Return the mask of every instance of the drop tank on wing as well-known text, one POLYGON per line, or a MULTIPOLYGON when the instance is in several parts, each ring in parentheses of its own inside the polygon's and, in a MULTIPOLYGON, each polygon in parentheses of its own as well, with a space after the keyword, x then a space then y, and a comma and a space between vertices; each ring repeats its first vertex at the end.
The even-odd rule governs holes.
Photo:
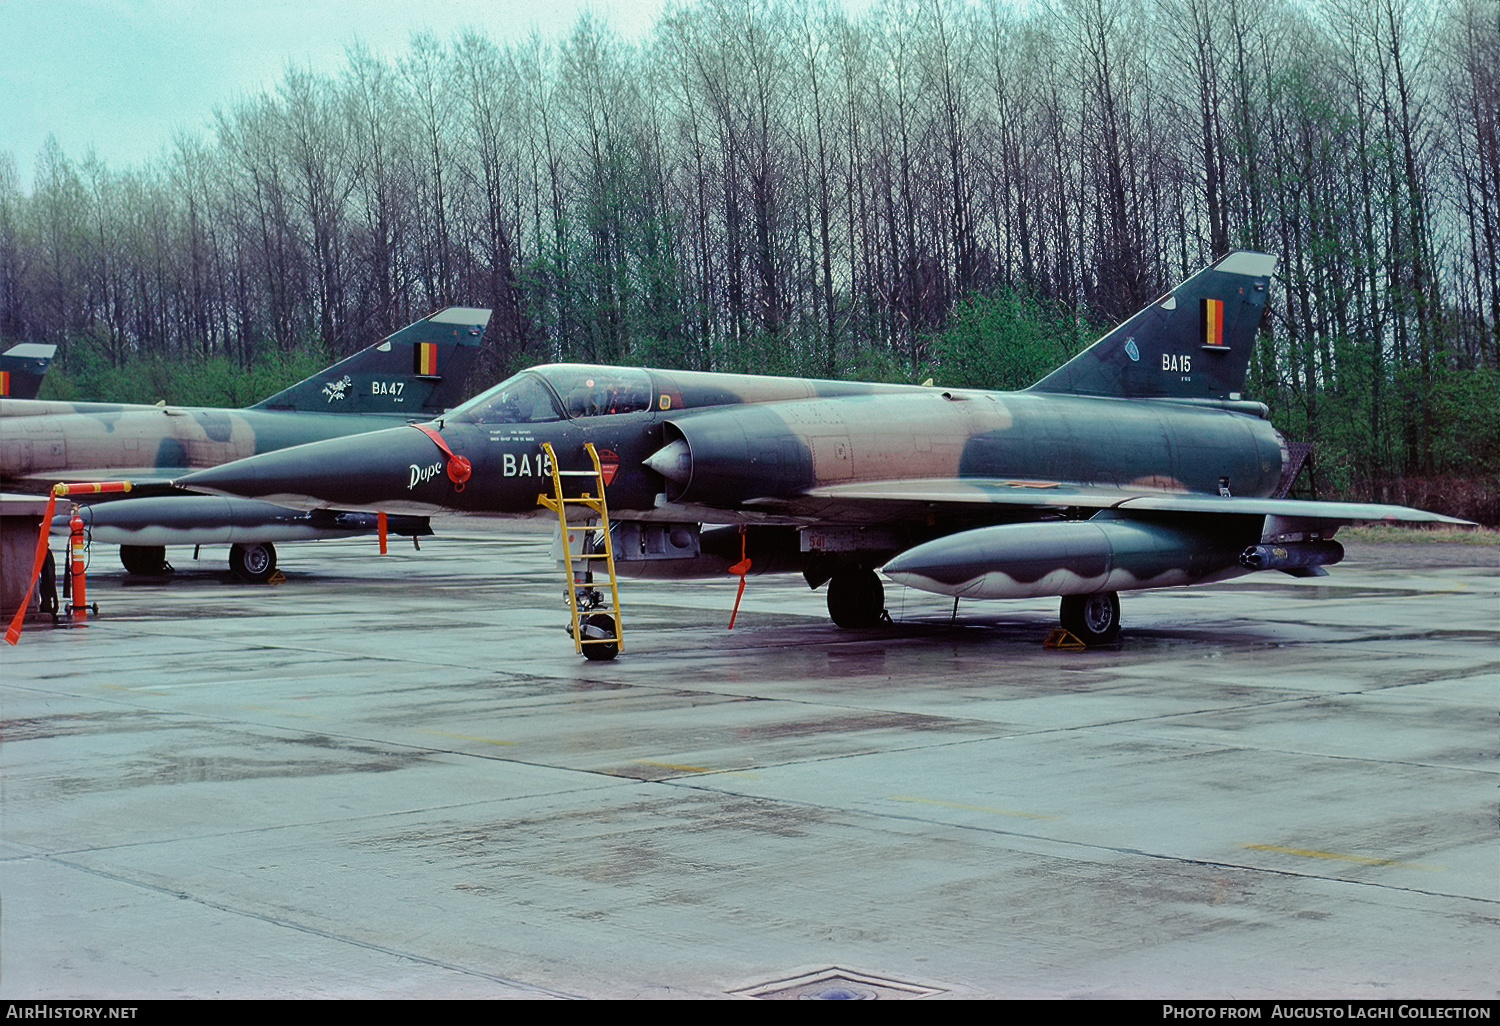
POLYGON ((967 598, 1001 599, 1083 594, 1202 583, 1230 578, 1248 572, 1238 561, 1243 550, 1258 537, 1259 518, 1219 518, 1212 524, 1192 526, 1185 522, 1131 520, 1103 516, 1087 521, 1028 523, 979 528, 951 535, 911 548, 886 564, 883 572, 893 580, 921 590, 967 598))

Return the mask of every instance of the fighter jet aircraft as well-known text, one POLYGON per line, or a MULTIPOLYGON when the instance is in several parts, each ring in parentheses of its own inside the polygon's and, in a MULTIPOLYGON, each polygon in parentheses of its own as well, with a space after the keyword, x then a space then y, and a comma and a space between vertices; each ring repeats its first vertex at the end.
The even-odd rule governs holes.
MULTIPOLYGON (((376 344, 247 409, 221 409, 0 399, 0 485, 7 490, 46 490, 56 483, 128 478, 136 488, 133 498, 89 505, 83 513, 93 542, 120 546, 121 561, 130 573, 156 576, 167 571, 165 546, 230 544, 229 566, 241 577, 254 581, 268 580, 276 568, 275 542, 345 536, 376 531, 375 513, 311 513, 260 503, 198 495, 140 493, 171 492, 170 481, 188 472, 296 444, 386 428, 407 421, 428 421, 466 398, 466 380, 488 324, 489 310, 453 307, 412 324, 376 344)), ((397 517, 388 522, 390 532, 412 536, 431 533, 425 518, 397 517)))
POLYGON ((57 347, 51 344, 21 343, 12 346, 0 355, 0 398, 35 399, 38 395, 42 383, 57 347))
POLYGON ((720 576, 748 556, 750 572, 800 571, 812 588, 828 583, 828 610, 839 627, 870 627, 883 619, 883 587, 876 571, 914 588, 965 598, 1061 597, 1061 623, 1087 644, 1108 643, 1120 632, 1119 591, 1219 581, 1260 569, 1315 576, 1343 556, 1334 534, 1342 525, 1365 520, 1462 523, 1438 514, 1386 505, 1302 501, 1276 497, 1288 464, 1288 444, 1267 420, 1267 407, 1241 396, 1250 354, 1267 298, 1275 258, 1244 250, 1229 254, 1147 307, 1027 390, 1008 392, 555 364, 524 371, 432 423, 291 448, 190 475, 177 482, 187 489, 255 498, 305 509, 381 510, 418 514, 446 510, 510 517, 546 515, 536 504, 551 482, 545 443, 570 470, 585 466, 585 442, 600 452, 619 574, 661 577, 720 576))

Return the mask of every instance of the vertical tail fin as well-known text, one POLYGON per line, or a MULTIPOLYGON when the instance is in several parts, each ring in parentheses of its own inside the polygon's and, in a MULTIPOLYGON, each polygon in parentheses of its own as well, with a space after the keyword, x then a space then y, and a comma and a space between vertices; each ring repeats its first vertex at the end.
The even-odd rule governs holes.
POLYGON ((37 398, 43 380, 57 347, 51 344, 19 343, 0 355, 0 397, 33 400, 37 398))
POLYGON ((1162 298, 1118 326, 1073 359, 1030 387, 1035 391, 1132 398, 1174 398, 1239 399, 1275 263, 1275 257, 1250 251, 1234 251, 1195 275, 1162 298))
POLYGON ((259 403, 251 408, 316 412, 336 412, 366 414, 402 414, 427 419, 438 416, 466 399, 465 381, 479 351, 492 312, 486 309, 450 307, 397 331, 380 342, 259 403))

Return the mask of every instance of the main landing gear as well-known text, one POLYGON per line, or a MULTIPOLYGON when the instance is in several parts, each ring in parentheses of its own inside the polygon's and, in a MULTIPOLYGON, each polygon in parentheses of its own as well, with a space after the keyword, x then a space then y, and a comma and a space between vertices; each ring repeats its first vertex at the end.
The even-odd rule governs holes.
MULTIPOLYGON (((267 583, 276 572, 277 558, 274 546, 270 543, 232 544, 229 555, 229 567, 236 576, 250 583, 267 583)), ((163 577, 176 572, 167 560, 165 546, 120 546, 121 563, 130 575, 145 577, 163 577)))
POLYGON ((875 571, 865 568, 852 568, 837 572, 828 581, 827 602, 830 618, 839 628, 853 629, 874 628, 887 621, 883 598, 883 586, 875 571))
MULTIPOLYGON (((865 568, 848 568, 835 573, 828 581, 827 603, 830 616, 836 626, 847 629, 869 629, 890 621, 884 607, 883 586, 875 571, 865 568)), ((1120 633, 1120 604, 1117 592, 1110 591, 1084 595, 1064 596, 1061 600, 1059 619, 1062 627, 1087 646, 1094 647, 1116 642, 1120 633)))
POLYGON ((1060 620, 1062 627, 1074 635, 1087 646, 1100 646, 1117 640, 1120 632, 1120 604, 1117 592, 1110 591, 1084 595, 1073 595, 1061 597, 1060 620))
POLYGON ((271 543, 232 544, 229 557, 230 570, 237 576, 248 582, 259 584, 268 582, 275 572, 277 561, 275 549, 271 543))
POLYGON ((173 569, 166 559, 166 551, 164 546, 120 546, 120 561, 128 573, 134 576, 153 577, 161 577, 172 573, 173 569))

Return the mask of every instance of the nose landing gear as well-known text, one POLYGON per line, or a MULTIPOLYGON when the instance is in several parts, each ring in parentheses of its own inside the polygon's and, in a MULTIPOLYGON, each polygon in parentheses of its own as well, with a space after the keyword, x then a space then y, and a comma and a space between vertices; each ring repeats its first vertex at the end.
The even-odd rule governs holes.
POLYGON ((564 471, 559 468, 557 456, 549 442, 541 444, 551 469, 553 495, 538 495, 538 503, 558 514, 560 555, 569 582, 563 596, 570 606, 571 616, 568 631, 575 641, 575 650, 591 661, 611 661, 619 654, 623 643, 617 582, 605 491, 606 481, 598 452, 592 443, 585 443, 584 448, 593 465, 591 471, 564 471), (595 490, 573 497, 565 496, 563 476, 586 478, 595 490), (567 515, 568 506, 582 507, 591 517, 588 526, 570 527, 567 515), (592 587, 596 569, 610 586, 608 600, 602 590, 592 587))

